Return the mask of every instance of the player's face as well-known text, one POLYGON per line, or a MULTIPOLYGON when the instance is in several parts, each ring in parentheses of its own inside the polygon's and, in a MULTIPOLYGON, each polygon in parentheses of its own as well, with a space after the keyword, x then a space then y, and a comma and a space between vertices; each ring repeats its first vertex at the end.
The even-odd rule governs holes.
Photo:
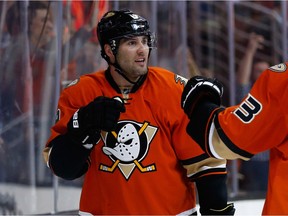
POLYGON ((137 37, 125 38, 121 39, 116 58, 120 66, 125 74, 130 80, 135 81, 139 78, 139 76, 143 75, 147 73, 148 60, 149 50, 148 41, 148 37, 146 36, 135 36, 137 37))

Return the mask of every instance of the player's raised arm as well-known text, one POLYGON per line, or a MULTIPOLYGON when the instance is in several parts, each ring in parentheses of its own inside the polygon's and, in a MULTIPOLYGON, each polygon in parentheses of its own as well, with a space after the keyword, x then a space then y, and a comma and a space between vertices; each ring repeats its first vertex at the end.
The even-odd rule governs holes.
POLYGON ((281 144, 287 138, 288 98, 288 73, 286 64, 279 64, 268 69, 263 72, 254 85, 247 97, 238 105, 225 108, 221 107, 222 85, 216 80, 200 77, 194 77, 190 79, 184 89, 182 96, 182 107, 189 118, 190 122, 187 127, 187 132, 201 147, 206 152, 211 156, 218 158, 233 159, 239 158, 247 160, 255 154, 266 150, 281 144))

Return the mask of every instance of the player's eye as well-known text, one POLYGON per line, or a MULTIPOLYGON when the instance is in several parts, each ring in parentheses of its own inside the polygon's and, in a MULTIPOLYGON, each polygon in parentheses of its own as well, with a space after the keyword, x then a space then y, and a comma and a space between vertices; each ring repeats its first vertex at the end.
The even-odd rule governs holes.
POLYGON ((148 38, 146 36, 144 39, 143 37, 142 43, 143 45, 147 45, 148 43, 148 38))
POLYGON ((136 45, 136 41, 132 40, 130 40, 129 42, 128 40, 128 45, 132 46, 136 45))

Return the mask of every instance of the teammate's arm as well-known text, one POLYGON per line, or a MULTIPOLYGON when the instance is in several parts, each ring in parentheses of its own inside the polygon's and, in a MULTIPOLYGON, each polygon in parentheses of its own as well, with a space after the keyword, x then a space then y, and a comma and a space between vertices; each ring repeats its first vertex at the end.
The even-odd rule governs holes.
POLYGON ((187 132, 200 146, 208 155, 217 158, 234 159, 238 158, 248 160, 256 153, 269 149, 283 142, 287 137, 287 119, 288 73, 286 64, 279 64, 264 71, 253 86, 247 97, 242 103, 237 106, 223 108, 220 103, 222 94, 219 90, 223 87, 218 81, 201 77, 194 77, 189 80, 184 89, 182 96, 182 107, 190 120, 186 128, 187 132), (277 136, 267 136, 272 130, 277 132, 277 136), (257 145, 262 142, 264 145, 257 145))
POLYGON ((48 165, 56 175, 62 178, 70 180, 77 178, 84 174, 88 170, 90 163, 89 156, 94 146, 100 139, 100 130, 109 131, 114 130, 116 126, 121 112, 125 112, 125 105, 117 99, 114 99, 100 96, 87 105, 76 111, 67 124, 67 133, 58 136, 49 143, 48 154, 48 165))

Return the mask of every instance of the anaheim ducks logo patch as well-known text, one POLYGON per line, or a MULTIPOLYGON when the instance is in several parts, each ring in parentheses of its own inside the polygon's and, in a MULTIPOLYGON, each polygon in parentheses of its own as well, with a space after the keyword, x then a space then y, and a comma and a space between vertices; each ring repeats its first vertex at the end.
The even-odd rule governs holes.
POLYGON ((286 64, 282 63, 277 65, 276 65, 269 68, 271 71, 278 72, 285 72, 286 70, 286 64))
POLYGON ((140 123, 129 121, 119 121, 117 127, 117 131, 107 132, 102 132, 101 135, 105 145, 103 146, 102 150, 104 154, 108 156, 111 160, 112 164, 100 164, 99 170, 112 173, 117 168, 119 168, 123 175, 128 180, 135 168, 139 169, 141 173, 156 171, 156 167, 155 163, 146 165, 144 160, 146 156, 149 151, 149 146, 157 131, 157 127, 151 126, 148 122, 140 123))
POLYGON ((175 74, 174 78, 176 83, 178 83, 178 82, 183 85, 185 86, 187 84, 188 80, 189 79, 184 78, 184 77, 177 74, 175 74))

